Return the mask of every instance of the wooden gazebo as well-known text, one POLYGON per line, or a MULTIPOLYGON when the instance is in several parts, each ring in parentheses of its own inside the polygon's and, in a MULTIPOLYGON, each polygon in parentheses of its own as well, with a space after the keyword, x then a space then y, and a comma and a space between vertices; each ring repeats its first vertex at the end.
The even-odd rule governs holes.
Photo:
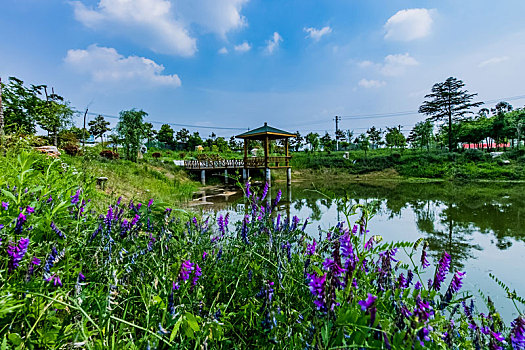
POLYGON ((244 169, 243 174, 246 179, 247 175, 247 171, 250 169, 265 169, 266 180, 270 185, 271 175, 271 169, 285 168, 287 171, 287 183, 291 185, 291 172, 289 148, 289 138, 293 137, 297 137, 297 135, 292 133, 269 126, 264 122, 264 126, 251 130, 250 130, 235 137, 244 140, 244 169), (270 156, 270 152, 269 145, 272 140, 277 140, 279 139, 284 139, 285 156, 270 156), (262 141, 264 149, 264 157, 248 157, 250 140, 262 141))

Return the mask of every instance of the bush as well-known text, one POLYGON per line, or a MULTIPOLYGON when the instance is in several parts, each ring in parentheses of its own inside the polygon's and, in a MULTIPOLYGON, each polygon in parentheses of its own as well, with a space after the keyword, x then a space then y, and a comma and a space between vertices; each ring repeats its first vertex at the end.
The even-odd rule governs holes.
POLYGON ((157 152, 154 153, 153 152, 151 156, 156 159, 160 158, 162 156, 161 153, 157 152))
POLYGON ((67 143, 63 148, 66 154, 73 156, 75 156, 79 154, 80 153, 80 149, 79 146, 73 143, 67 143))
POLYGON ((104 150, 100 152, 100 156, 107 159, 117 159, 119 158, 119 154, 116 152, 109 150, 104 150))

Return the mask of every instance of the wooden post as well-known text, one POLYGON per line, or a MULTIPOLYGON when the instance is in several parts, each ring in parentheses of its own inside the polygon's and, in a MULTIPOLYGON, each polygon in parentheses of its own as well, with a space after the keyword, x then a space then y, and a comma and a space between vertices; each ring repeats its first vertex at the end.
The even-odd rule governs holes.
POLYGON ((288 161, 289 153, 289 145, 288 138, 286 138, 285 141, 285 157, 286 155, 285 164, 287 166, 289 166, 289 159, 288 161))
POLYGON ((287 173, 287 185, 290 186, 291 186, 291 167, 287 167, 286 169, 287 173))

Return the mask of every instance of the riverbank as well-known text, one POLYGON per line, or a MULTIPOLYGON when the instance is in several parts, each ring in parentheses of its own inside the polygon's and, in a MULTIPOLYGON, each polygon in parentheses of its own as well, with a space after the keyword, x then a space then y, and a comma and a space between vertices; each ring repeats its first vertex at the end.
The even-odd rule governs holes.
POLYGON ((434 151, 408 150, 397 152, 383 149, 366 152, 358 151, 348 152, 346 159, 343 152, 319 153, 294 153, 291 162, 294 171, 306 176, 313 174, 312 176, 327 175, 344 178, 353 181, 369 180, 374 181, 392 180, 401 181, 420 181, 453 180, 469 181, 474 180, 525 181, 525 158, 523 150, 513 150, 505 152, 495 157, 489 153, 477 150, 469 150, 455 153, 434 151))

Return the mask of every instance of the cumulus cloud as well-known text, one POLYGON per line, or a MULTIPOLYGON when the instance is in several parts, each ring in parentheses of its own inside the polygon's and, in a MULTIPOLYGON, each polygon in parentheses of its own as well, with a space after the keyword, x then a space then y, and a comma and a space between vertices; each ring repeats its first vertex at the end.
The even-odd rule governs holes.
POLYGON ((222 47, 222 48, 218 50, 218 53, 223 55, 228 54, 228 49, 226 47, 222 47))
POLYGON ((118 53, 114 48, 102 47, 95 45, 91 45, 86 50, 80 49, 69 49, 64 60, 66 64, 81 73, 85 73, 90 75, 92 80, 97 83, 122 84, 122 83, 144 84, 151 86, 165 86, 178 87, 181 85, 181 81, 177 74, 167 75, 163 74, 165 67, 147 58, 136 56, 130 56, 126 57, 118 53))
POLYGON ((278 48, 280 44, 283 40, 279 33, 278 32, 274 32, 272 37, 271 39, 266 41, 266 46, 265 50, 268 54, 272 54, 274 51, 274 50, 278 48))
POLYGON ((403 74, 406 70, 406 68, 411 66, 415 66, 419 64, 419 62, 407 53, 403 54, 387 55, 384 60, 384 64, 382 65, 380 70, 383 75, 390 76, 399 76, 403 74))
POLYGON ((303 29, 307 34, 306 38, 309 38, 315 41, 318 41, 324 36, 331 33, 332 31, 331 27, 327 26, 324 27, 320 29, 318 29, 311 27, 305 28, 303 29))
POLYGON ((358 63, 358 66, 361 68, 367 68, 372 66, 375 64, 371 61, 367 60, 363 61, 362 61, 358 63))
POLYGON ((177 0, 99 0, 96 8, 87 7, 82 1, 73 1, 75 18, 86 26, 95 30, 106 31, 130 38, 139 44, 143 45, 154 51, 159 53, 184 56, 193 56, 197 50, 196 38, 189 33, 193 25, 205 31, 215 33, 223 37, 231 30, 246 26, 246 20, 241 14, 242 6, 249 0, 177 0))
POLYGON ((247 20, 241 13, 242 8, 249 0, 177 0, 175 3, 176 11, 183 22, 190 24, 196 24, 205 31, 215 33, 224 38, 229 31, 240 29, 247 25, 247 20))
POLYGON ((370 80, 362 78, 358 83, 359 86, 366 88, 378 88, 386 85, 386 83, 385 81, 375 80, 370 80))
POLYGON ((433 14, 435 10, 432 10, 421 8, 415 9, 407 9, 401 10, 388 19, 384 26, 386 32, 384 37, 387 39, 403 41, 409 41, 426 37, 430 34, 433 21, 433 14))
POLYGON ((479 63, 478 66, 480 68, 484 67, 488 65, 492 65, 504 62, 510 59, 509 58, 508 56, 500 56, 498 57, 494 57, 486 60, 479 63))
POLYGON ((250 50, 251 50, 251 45, 247 42, 245 40, 242 44, 236 45, 234 46, 234 50, 241 53, 246 52, 250 50))

